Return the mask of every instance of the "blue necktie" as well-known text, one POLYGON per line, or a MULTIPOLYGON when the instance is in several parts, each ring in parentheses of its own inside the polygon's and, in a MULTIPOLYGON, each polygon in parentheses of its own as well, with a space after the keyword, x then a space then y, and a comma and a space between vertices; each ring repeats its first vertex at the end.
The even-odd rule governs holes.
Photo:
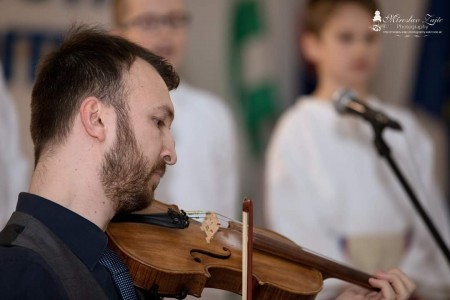
POLYGON ((114 283, 119 290, 122 299, 127 300, 137 300, 136 292, 130 275, 126 266, 116 254, 114 251, 107 247, 101 257, 99 263, 105 267, 110 273, 112 277, 114 283))

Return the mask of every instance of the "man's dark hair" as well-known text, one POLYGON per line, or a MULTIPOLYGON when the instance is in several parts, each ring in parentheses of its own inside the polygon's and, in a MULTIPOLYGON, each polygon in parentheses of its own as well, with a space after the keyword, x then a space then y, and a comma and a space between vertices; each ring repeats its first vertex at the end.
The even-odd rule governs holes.
POLYGON ((179 85, 179 77, 170 64, 160 57, 139 46, 120 37, 110 35, 98 28, 83 26, 77 26, 70 30, 67 36, 59 48, 47 56, 40 66, 36 82, 32 91, 30 132, 34 143, 35 166, 38 161, 44 148, 63 142, 70 132, 77 112, 83 99, 93 95, 116 110, 123 110, 126 106, 126 89, 123 79, 124 72, 129 71, 134 61, 138 58, 145 60, 159 73, 170 91, 179 85))

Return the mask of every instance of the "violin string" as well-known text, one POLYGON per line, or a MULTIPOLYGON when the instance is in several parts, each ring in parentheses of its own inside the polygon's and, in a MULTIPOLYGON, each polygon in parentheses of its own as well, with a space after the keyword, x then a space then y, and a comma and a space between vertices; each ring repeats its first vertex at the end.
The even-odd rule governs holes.
MULTIPOLYGON (((199 220, 206 217, 206 215, 213 212, 207 211, 196 210, 194 211, 185 211, 186 215, 195 220, 199 220)), ((232 222, 238 225, 242 226, 242 222, 233 219, 218 213, 214 212, 218 218, 220 220, 218 221, 223 221, 228 223, 232 222)), ((242 234, 242 232, 236 228, 229 228, 232 230, 238 233, 242 234)))
MULTIPOLYGON (((202 215, 198 215, 196 216, 190 215, 188 215, 190 218, 198 220, 203 219, 206 217, 206 214, 202 215)), ((217 217, 219 221, 229 222, 231 220, 225 217, 219 216, 217 217)))
MULTIPOLYGON (((200 219, 206 217, 206 215, 213 212, 210 212, 197 210, 195 211, 185 211, 185 212, 190 218, 195 219, 200 219)), ((218 218, 220 221, 231 222, 239 224, 242 224, 242 222, 238 221, 228 217, 221 214, 217 213, 214 212, 218 218)))
MULTIPOLYGON (((186 211, 186 214, 191 218, 195 218, 199 219, 203 217, 205 217, 212 212, 198 211, 186 211)), ((215 214, 218 218, 219 219, 223 220, 227 220, 228 218, 220 214, 216 213, 215 214)))

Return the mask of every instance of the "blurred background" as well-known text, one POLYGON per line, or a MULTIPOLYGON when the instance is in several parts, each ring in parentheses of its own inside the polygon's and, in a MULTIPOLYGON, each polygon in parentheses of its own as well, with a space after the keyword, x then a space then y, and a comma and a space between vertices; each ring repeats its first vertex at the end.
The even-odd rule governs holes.
MULTIPOLYGON (((240 132, 241 186, 241 196, 251 197, 255 202, 255 224, 264 225, 262 206, 264 188, 263 181, 265 147, 273 127, 280 113, 294 103, 298 95, 309 92, 311 88, 310 76, 300 57, 298 41, 304 0, 283 0, 279 1, 263 0, 248 1, 216 0, 187 0, 187 6, 192 18, 189 33, 187 56, 182 70, 183 78, 192 84, 220 95, 232 109, 240 132), (253 90, 251 98, 246 91, 253 90)), ((448 174, 447 128, 450 118, 450 2, 442 0, 380 0, 382 13, 421 17, 429 14, 441 17, 443 21, 438 26, 442 33, 424 37, 401 37, 383 33, 383 52, 378 70, 371 84, 372 91, 384 101, 411 108, 416 112, 425 127, 433 137, 437 154, 437 172, 436 177, 444 191, 448 192, 448 174)), ((108 30, 111 26, 111 2, 107 0, 0 0, 0 56, 7 85, 18 112, 22 150, 32 171, 33 151, 29 130, 30 112, 30 96, 38 59, 61 41, 63 33, 74 23, 100 24, 108 30)))

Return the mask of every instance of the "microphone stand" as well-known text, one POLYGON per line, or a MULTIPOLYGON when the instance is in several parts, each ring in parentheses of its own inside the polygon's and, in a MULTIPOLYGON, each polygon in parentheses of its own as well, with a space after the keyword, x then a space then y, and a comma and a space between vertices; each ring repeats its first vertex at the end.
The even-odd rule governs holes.
POLYGON ((425 223, 431 234, 450 265, 450 252, 447 246, 430 218, 427 213, 422 206, 412 188, 391 155, 391 150, 390 148, 383 138, 382 134, 384 129, 385 129, 386 125, 373 122, 371 122, 375 134, 374 139, 374 143, 379 155, 385 158, 394 173, 412 202, 413 205, 425 223))

